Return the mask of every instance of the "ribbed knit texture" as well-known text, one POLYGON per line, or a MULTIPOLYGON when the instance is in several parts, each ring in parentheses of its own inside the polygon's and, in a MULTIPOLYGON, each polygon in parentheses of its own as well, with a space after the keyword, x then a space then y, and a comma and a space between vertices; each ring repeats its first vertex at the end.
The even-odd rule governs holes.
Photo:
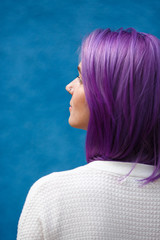
MULTIPOLYGON (((126 170, 130 170, 131 165, 124 163, 102 163, 102 161, 96 161, 71 170, 60 172, 55 172, 39 179, 38 181, 34 183, 29 192, 27 197, 19 220, 18 229, 17 240, 97 240, 160 240, 160 179, 154 182, 142 187, 137 180, 142 178, 140 171, 144 165, 140 163, 136 171, 124 180, 119 181, 126 170)), ((145 170, 151 173, 153 168, 150 165, 144 168, 144 176, 145 170)))

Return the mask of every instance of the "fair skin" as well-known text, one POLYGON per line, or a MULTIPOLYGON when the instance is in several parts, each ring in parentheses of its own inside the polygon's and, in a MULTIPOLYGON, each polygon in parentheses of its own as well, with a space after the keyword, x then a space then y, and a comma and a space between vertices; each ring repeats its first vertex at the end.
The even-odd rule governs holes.
POLYGON ((68 121, 71 126, 77 128, 87 130, 89 119, 89 114, 90 116, 88 105, 85 98, 85 94, 84 89, 83 82, 81 74, 81 61, 80 64, 78 66, 79 76, 72 81, 67 85, 65 89, 70 93, 72 97, 70 103, 70 116, 68 121))

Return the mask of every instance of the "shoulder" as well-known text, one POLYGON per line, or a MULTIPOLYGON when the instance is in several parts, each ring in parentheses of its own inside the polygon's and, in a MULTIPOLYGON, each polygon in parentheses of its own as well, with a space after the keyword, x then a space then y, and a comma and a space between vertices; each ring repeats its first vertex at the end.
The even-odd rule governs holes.
POLYGON ((80 166, 70 170, 68 170, 57 172, 53 172, 40 178, 35 182, 33 184, 30 189, 28 194, 28 198, 33 197, 35 196, 33 195, 42 195, 44 199, 44 193, 52 191, 53 193, 54 191, 56 192, 62 188, 64 187, 64 185, 68 184, 71 182, 73 183, 74 180, 77 180, 81 178, 82 175, 83 177, 83 172, 85 175, 87 168, 88 170, 87 165, 80 166))

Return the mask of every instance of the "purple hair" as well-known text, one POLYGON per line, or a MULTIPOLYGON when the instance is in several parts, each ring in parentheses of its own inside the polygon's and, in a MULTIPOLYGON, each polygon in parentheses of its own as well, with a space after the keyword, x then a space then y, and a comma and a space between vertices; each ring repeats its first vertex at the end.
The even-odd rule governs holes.
POLYGON ((86 140, 86 154, 87 162, 98 160, 110 160, 131 162, 135 163, 129 174, 133 170, 137 162, 156 166, 152 175, 142 180, 146 184, 160 178, 160 40, 154 36, 150 34, 138 32, 133 28, 129 28, 125 30, 123 28, 113 31, 108 28, 106 29, 97 29, 84 38, 82 42, 80 56, 82 63, 82 76, 86 99, 90 112, 90 118, 87 131, 86 140))

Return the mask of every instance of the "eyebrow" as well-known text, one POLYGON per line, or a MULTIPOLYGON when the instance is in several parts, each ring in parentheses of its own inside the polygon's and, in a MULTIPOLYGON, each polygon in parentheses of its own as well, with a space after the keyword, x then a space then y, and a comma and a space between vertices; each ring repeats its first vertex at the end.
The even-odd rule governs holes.
POLYGON ((77 68, 80 73, 81 73, 81 70, 79 66, 77 68))

